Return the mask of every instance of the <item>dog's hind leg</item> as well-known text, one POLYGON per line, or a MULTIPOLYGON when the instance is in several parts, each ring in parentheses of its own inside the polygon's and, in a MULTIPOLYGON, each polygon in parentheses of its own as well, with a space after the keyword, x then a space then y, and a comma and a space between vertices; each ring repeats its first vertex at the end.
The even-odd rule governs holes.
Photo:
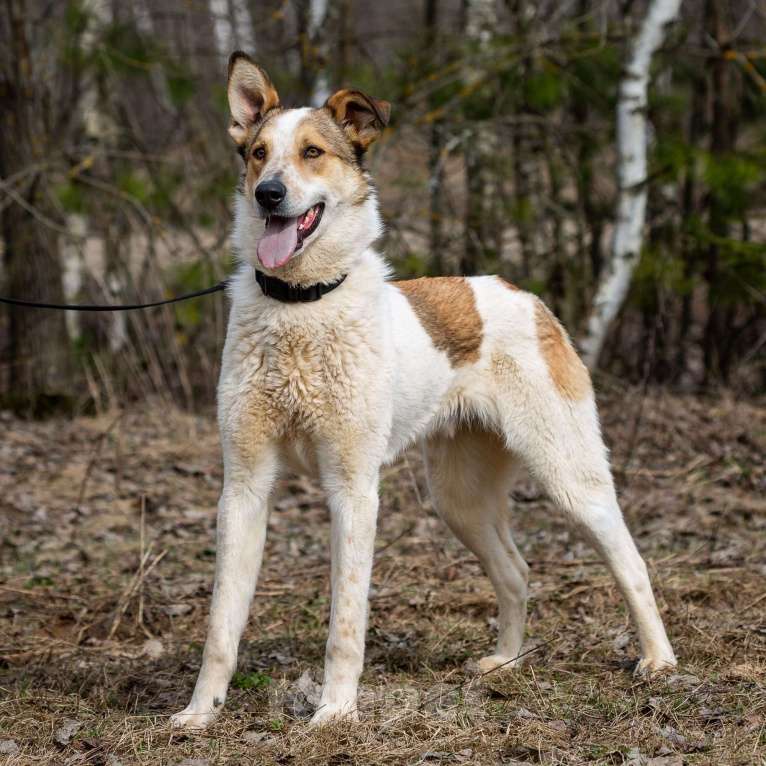
POLYGON ((263 447, 253 465, 238 465, 230 458, 227 462, 223 490, 219 504, 217 527, 216 571, 208 630, 200 671, 189 706, 171 718, 172 726, 192 729, 203 728, 217 716, 225 700, 230 679, 236 667, 239 642, 246 623, 262 559, 269 511, 269 498, 277 470, 277 456, 273 447, 263 447))
POLYGON ((589 388, 577 398, 566 396, 530 366, 525 368, 509 358, 494 368, 502 372, 498 414, 508 449, 520 457, 557 506, 600 554, 625 598, 638 633, 642 654, 636 672, 650 672, 674 666, 676 661, 655 602, 646 567, 625 524, 617 499, 604 445, 601 435, 593 395, 589 388))
POLYGON ((489 432, 462 428, 453 435, 441 435, 430 438, 425 445, 429 484, 438 512, 461 542, 476 555, 492 583, 497 595, 499 632, 495 653, 478 661, 483 673, 506 663, 511 668, 522 647, 526 617, 527 579, 528 568, 511 536, 508 494, 515 471, 515 460, 497 436, 489 432))

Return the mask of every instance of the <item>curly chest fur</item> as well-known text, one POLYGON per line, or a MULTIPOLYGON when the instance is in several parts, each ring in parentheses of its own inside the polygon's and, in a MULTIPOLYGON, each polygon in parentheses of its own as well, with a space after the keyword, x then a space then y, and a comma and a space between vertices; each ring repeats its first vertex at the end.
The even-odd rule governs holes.
POLYGON ((272 433, 313 433, 328 419, 337 419, 364 395, 365 382, 369 380, 375 357, 368 324, 360 321, 343 323, 339 326, 309 324, 263 328, 257 331, 240 326, 235 328, 219 391, 221 408, 232 413, 238 412, 250 419, 256 417, 271 425, 272 433))

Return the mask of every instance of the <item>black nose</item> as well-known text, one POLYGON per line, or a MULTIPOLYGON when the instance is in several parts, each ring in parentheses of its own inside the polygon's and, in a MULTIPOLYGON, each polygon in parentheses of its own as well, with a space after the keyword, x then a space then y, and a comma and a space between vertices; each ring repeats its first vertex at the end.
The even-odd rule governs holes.
POLYGON ((287 189, 283 183, 274 179, 262 182, 255 188, 255 197, 259 204, 265 209, 270 211, 275 209, 283 200, 287 193, 287 189))

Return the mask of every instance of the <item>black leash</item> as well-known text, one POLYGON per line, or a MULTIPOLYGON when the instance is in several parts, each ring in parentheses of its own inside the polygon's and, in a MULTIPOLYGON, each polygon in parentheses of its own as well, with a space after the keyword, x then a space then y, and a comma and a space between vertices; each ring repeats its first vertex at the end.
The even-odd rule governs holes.
POLYGON ((104 305, 82 304, 55 304, 29 301, 17 299, 0 297, 0 303, 17 306, 32 308, 71 311, 96 312, 123 311, 144 309, 162 306, 179 302, 225 290, 228 282, 224 280, 213 286, 208 288, 161 301, 137 304, 120 304, 104 305))
MULTIPOLYGON (((9 305, 31 308, 70 311, 95 312, 124 311, 146 309, 180 302, 225 290, 228 285, 228 280, 224 280, 213 286, 201 290, 160 301, 137 304, 108 304, 104 305, 84 304, 56 304, 1 297, 0 302, 9 305)), ((255 277, 264 295, 286 303, 297 303, 314 302, 335 289, 347 278, 343 275, 333 283, 326 284, 322 283, 308 286, 295 286, 274 277, 268 276, 255 269, 255 277)))

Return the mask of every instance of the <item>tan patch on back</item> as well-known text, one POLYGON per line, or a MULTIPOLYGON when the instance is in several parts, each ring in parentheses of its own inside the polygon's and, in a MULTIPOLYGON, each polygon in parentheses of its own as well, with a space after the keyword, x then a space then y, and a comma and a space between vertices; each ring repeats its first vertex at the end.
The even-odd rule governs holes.
POLYGON ((592 390, 589 373, 572 346, 566 333, 558 321, 548 309, 542 301, 536 300, 535 305, 535 320, 539 345, 554 384, 563 397, 573 400, 581 400, 592 390))
POLYGON ((424 278, 392 283, 405 294, 420 322, 429 335, 436 348, 445 352, 454 367, 478 360, 483 334, 483 322, 477 310, 473 290, 463 277, 443 277, 441 278, 424 278))

